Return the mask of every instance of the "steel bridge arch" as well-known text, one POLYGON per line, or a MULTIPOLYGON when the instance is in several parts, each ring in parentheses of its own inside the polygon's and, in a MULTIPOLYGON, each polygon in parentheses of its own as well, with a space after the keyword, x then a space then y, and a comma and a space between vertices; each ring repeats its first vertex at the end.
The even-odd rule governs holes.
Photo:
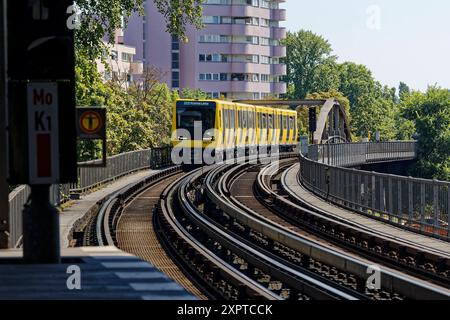
POLYGON ((316 130, 313 135, 313 144, 320 144, 347 143, 352 141, 350 126, 348 117, 344 109, 336 99, 327 99, 320 110, 316 130))

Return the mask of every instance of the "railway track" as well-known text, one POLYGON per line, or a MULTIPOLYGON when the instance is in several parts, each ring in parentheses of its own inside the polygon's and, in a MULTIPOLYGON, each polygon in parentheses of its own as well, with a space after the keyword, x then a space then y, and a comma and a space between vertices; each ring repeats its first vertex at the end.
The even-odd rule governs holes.
POLYGON ((123 208, 117 223, 116 234, 117 242, 119 248, 144 260, 149 262, 173 280, 181 285, 190 293, 203 300, 208 298, 197 285, 186 275, 186 271, 181 269, 166 252, 158 237, 158 231, 155 227, 154 221, 154 209, 157 205, 160 199, 162 192, 171 184, 186 174, 180 172, 169 176, 146 189, 141 193, 131 197, 123 208))
POLYGON ((263 253, 255 246, 238 237, 206 215, 201 210, 201 200, 197 191, 204 175, 203 170, 198 170, 168 190, 163 199, 160 218, 166 240, 179 255, 189 262, 190 266, 224 298, 231 299, 253 299, 261 297, 266 299, 277 300, 343 299, 356 300, 365 298, 345 288, 339 288, 297 271, 278 257, 263 253), (227 272, 227 289, 224 295, 222 281, 216 282, 218 273, 222 275, 227 272))
POLYGON ((255 190, 259 197, 260 202, 291 224, 296 226, 351 252, 355 253, 373 261, 401 271, 406 271, 412 275, 432 282, 446 288, 450 288, 450 259, 444 252, 436 252, 415 244, 402 242, 397 238, 372 230, 364 226, 358 225, 351 221, 340 218, 323 211, 303 201, 291 190, 286 181, 288 170, 292 165, 268 166, 259 173, 255 185, 255 190))
MULTIPOLYGON (((234 197, 230 189, 231 185, 236 182, 237 190, 241 190, 252 185, 251 179, 245 179, 246 173, 251 175, 252 167, 247 165, 240 166, 224 166, 209 174, 205 184, 206 193, 211 202, 219 206, 218 219, 221 215, 232 220, 232 224, 238 223, 247 229, 241 233, 249 235, 264 245, 268 252, 280 252, 280 246, 285 250, 280 254, 293 258, 297 265, 302 261, 309 262, 302 265, 305 269, 332 281, 338 279, 340 283, 372 299, 449 299, 450 291, 444 288, 388 268, 381 268, 381 289, 368 289, 366 285, 367 271, 373 267, 373 263, 365 259, 359 259, 345 253, 328 244, 327 246, 312 240, 317 240, 318 236, 311 232, 307 238, 305 232, 299 234, 295 232, 297 227, 291 223, 283 226, 279 216, 269 213, 264 216, 264 211, 253 196, 244 193, 240 199, 250 206, 245 205, 234 197), (235 181, 238 177, 244 177, 239 181, 235 181), (255 207, 256 211, 248 207, 255 207)), ((285 198, 279 195, 280 200, 285 198)), ((262 198, 270 200, 267 196, 262 198)))
MULTIPOLYGON (((278 195, 270 188, 270 194, 259 194, 264 198, 257 201, 248 193, 239 194, 239 190, 246 189, 271 186, 273 179, 281 181, 282 170, 270 175, 270 179, 262 180, 258 166, 224 164, 207 167, 183 174, 179 167, 171 168, 119 191, 104 203, 98 215, 85 234, 88 244, 101 245, 115 245, 154 264, 200 298, 239 300, 303 300, 328 299, 335 300, 398 299, 449 299, 449 291, 395 271, 381 269, 381 289, 367 287, 367 272, 371 267, 369 261, 356 258, 339 250, 334 242, 330 240, 325 246, 322 236, 295 225, 273 210, 275 197, 289 201, 286 197, 278 195), (156 205, 153 214, 151 208, 156 205)), ((290 160, 282 160, 282 169, 286 167, 290 160)))

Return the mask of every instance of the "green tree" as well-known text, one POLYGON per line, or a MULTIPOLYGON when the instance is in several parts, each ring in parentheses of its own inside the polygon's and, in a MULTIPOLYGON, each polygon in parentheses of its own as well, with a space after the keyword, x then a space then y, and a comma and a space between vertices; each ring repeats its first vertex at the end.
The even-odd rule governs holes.
POLYGON ((330 43, 324 38, 310 31, 300 30, 302 31, 292 33, 288 32, 287 36, 284 42, 287 48, 287 56, 285 60, 287 67, 287 74, 286 79, 289 88, 288 93, 289 98, 296 99, 302 99, 306 97, 308 93, 337 89, 339 80, 337 73, 336 56, 332 55, 332 49, 330 43))
POLYGON ((396 89, 383 86, 378 82, 374 78, 371 71, 365 66, 350 62, 346 62, 338 66, 339 71, 340 83, 339 91, 350 100, 350 113, 353 120, 352 125, 353 133, 360 137, 366 137, 370 135, 375 139, 375 132, 380 132, 382 140, 396 139, 396 130, 395 121, 397 97, 396 96, 396 89))
MULTIPOLYGON (((166 85, 156 80, 159 74, 152 74, 153 70, 147 70, 144 74, 143 82, 134 84, 127 90, 115 82, 103 82, 95 66, 87 58, 81 58, 76 67, 76 95, 77 105, 82 106, 98 105, 107 107, 107 125, 108 155, 113 155, 125 152, 148 148, 159 147, 170 143, 172 109, 174 100, 179 97, 176 93, 172 93, 166 85)), ((79 161, 98 159, 101 155, 100 143, 89 141, 79 143, 78 150, 79 161)))
POLYGON ((400 100, 404 100, 406 96, 406 95, 410 94, 410 90, 411 91, 409 87, 406 83, 402 82, 400 82, 399 87, 399 96, 400 100))
POLYGON ((423 177, 450 181, 450 93, 447 89, 443 89, 436 87, 429 87, 426 93, 415 92, 409 93, 401 104, 401 111, 404 117, 409 120, 414 122, 418 136, 418 160, 412 171, 412 175, 423 177))
POLYGON ((339 91, 349 99, 352 113, 354 108, 358 108, 359 106, 364 104, 364 100, 369 98, 375 95, 376 88, 376 84, 371 72, 366 66, 350 62, 346 62, 338 66, 338 72, 340 80, 339 91))
POLYGON ((208 98, 207 94, 201 90, 199 89, 195 89, 185 88, 182 90, 181 97, 184 99, 196 99, 203 100, 208 98))

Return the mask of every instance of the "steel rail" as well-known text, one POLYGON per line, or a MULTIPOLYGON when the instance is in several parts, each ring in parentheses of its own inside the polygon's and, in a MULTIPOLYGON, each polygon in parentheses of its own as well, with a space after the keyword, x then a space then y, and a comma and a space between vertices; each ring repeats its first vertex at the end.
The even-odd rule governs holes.
MULTIPOLYGON (((185 229, 183 225, 178 220, 172 206, 172 202, 177 200, 175 199, 180 196, 179 189, 194 175, 199 175, 203 169, 200 169, 189 176, 181 179, 175 182, 168 188, 166 190, 161 197, 162 201, 161 210, 162 208, 162 215, 165 221, 177 235, 181 239, 189 245, 194 250, 209 261, 221 271, 221 275, 223 276, 233 283, 239 286, 242 285, 246 286, 251 296, 262 298, 268 300, 281 300, 280 296, 275 294, 252 279, 242 273, 237 271, 227 263, 218 257, 185 229)), ((183 196, 180 205, 186 205, 188 201, 183 196)), ((192 207, 184 207, 189 211, 193 210, 192 207)), ((170 242, 170 239, 165 239, 169 242, 170 242)))
MULTIPOLYGON (((348 256, 334 252, 317 244, 297 236, 288 230, 284 230, 266 219, 262 218, 255 212, 248 211, 244 212, 243 208, 237 208, 236 203, 230 203, 231 200, 223 200, 230 196, 229 192, 225 188, 224 193, 218 194, 214 191, 213 172, 211 172, 207 178, 206 183, 206 193, 223 211, 245 225, 263 234, 269 238, 280 243, 305 254, 314 256, 327 262, 343 270, 349 270, 361 277, 367 277, 367 271, 370 265, 365 262, 360 261, 348 256)), ((409 289, 412 285, 420 289, 421 298, 438 299, 448 299, 450 295, 449 291, 441 288, 429 288, 429 284, 405 275, 382 269, 383 288, 392 288, 403 295, 407 296, 411 296, 409 289)), ((240 166, 228 171, 221 179, 224 181, 230 177, 232 172, 239 172, 245 166, 240 166)), ((219 169, 214 174, 217 176, 219 169)), ((222 171, 226 169, 222 167, 222 171)))
POLYGON ((269 273, 290 287, 303 292, 308 295, 316 299, 335 299, 358 300, 362 297, 353 295, 324 283, 308 275, 306 275, 292 268, 280 260, 262 253, 260 249, 251 246, 220 226, 207 216, 198 211, 186 195, 188 187, 196 180, 192 178, 190 182, 180 186, 179 199, 184 212, 188 215, 190 220, 199 227, 212 238, 224 245, 230 250, 236 253, 250 263, 264 270, 268 270, 269 273))
POLYGON ((416 276, 425 277, 443 287, 450 288, 450 260, 448 254, 442 251, 436 250, 404 240, 376 230, 371 229, 365 226, 331 214, 303 200, 291 189, 286 181, 288 169, 281 176, 281 186, 289 198, 282 197, 266 187, 261 179, 258 180, 258 189, 278 208, 278 213, 284 216, 305 228, 310 229, 324 237, 345 246, 353 251, 372 259, 389 263, 396 268, 405 268, 416 276), (446 276, 437 272, 440 268, 448 271, 446 276), (330 232, 331 229, 339 231, 340 235, 330 232), (407 259, 401 257, 412 257, 407 259))

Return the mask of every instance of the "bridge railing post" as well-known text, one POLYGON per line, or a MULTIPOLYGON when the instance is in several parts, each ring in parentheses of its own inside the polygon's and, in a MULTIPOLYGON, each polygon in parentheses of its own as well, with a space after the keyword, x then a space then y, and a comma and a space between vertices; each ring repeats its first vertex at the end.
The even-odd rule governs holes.
POLYGON ((447 236, 449 240, 450 238, 450 187, 447 187, 447 202, 446 207, 447 221, 448 225, 447 236))

